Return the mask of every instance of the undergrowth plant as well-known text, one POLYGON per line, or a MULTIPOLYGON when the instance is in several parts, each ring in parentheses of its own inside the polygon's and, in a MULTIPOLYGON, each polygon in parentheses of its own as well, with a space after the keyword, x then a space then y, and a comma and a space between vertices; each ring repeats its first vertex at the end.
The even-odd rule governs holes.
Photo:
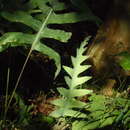
POLYGON ((130 128, 130 112, 129 107, 130 109, 130 103, 129 99, 122 98, 120 97, 110 98, 106 97, 103 95, 98 95, 93 93, 90 97, 90 99, 89 97, 90 103, 88 103, 89 107, 86 110, 90 112, 87 115, 86 119, 75 120, 72 124, 72 130, 88 130, 101 129, 112 128, 118 130, 124 129, 126 130, 130 128))
POLYGON ((85 118, 86 116, 86 114, 83 114, 80 110, 87 107, 87 105, 86 103, 81 101, 77 99, 77 97, 81 97, 92 93, 92 90, 83 89, 81 86, 81 85, 91 79, 91 77, 89 76, 80 76, 81 73, 85 71, 89 68, 90 68, 90 65, 84 65, 82 63, 89 58, 85 55, 83 55, 86 50, 86 46, 89 39, 90 38, 88 38, 84 40, 81 45, 80 48, 77 49, 77 52, 76 57, 71 56, 71 57, 73 68, 67 66, 63 66, 64 70, 68 73, 68 76, 65 76, 65 81, 68 87, 69 88, 62 88, 62 87, 57 89, 61 96, 61 98, 57 99, 52 102, 52 104, 56 105, 58 108, 50 114, 52 116, 57 118, 62 117, 70 117, 85 118), (78 110, 73 110, 75 109, 80 109, 78 110))
MULTIPOLYGON (((21 46, 25 48, 31 48, 22 69, 15 86, 13 92, 11 96, 6 95, 5 113, 4 122, 6 121, 7 112, 10 106, 12 100, 15 94, 24 70, 26 66, 28 60, 32 52, 33 51, 37 51, 45 55, 49 56, 49 58, 54 60, 57 69, 55 73, 55 78, 59 74, 61 67, 60 55, 56 51, 50 47, 48 47, 43 39, 47 38, 48 39, 52 39, 57 40, 63 43, 67 42, 71 38, 72 34, 71 32, 67 32, 63 29, 57 28, 53 25, 69 24, 85 21, 87 20, 96 22, 98 26, 101 22, 99 18, 93 15, 93 13, 88 9, 86 13, 86 7, 85 10, 75 11, 71 11, 65 12, 72 5, 66 6, 65 2, 61 2, 58 0, 28 0, 27 2, 23 2, 19 1, 8 1, 8 5, 5 1, 1 1, 0 13, 0 17, 2 21, 6 22, 8 24, 3 23, 1 27, 0 34, 1 32, 0 41, 0 52, 6 51, 8 48, 13 47, 21 46), (14 5, 12 6, 9 5, 14 5)), ((58 90, 63 97, 66 97, 60 101, 64 101, 68 104, 64 110, 61 106, 58 116, 74 116, 77 111, 71 109, 76 108, 83 108, 86 104, 80 101, 78 101, 74 98, 81 96, 91 93, 91 91, 83 89, 78 89, 79 85, 90 79, 90 77, 78 77, 80 73, 90 67, 89 65, 85 66, 79 65, 87 58, 81 54, 85 51, 84 45, 86 45, 85 41, 81 48, 77 52, 77 58, 72 58, 74 69, 66 67, 64 65, 64 68, 70 76, 72 78, 65 77, 66 82, 70 89, 60 88, 58 90), (68 111, 71 114, 67 114, 68 111), (78 70, 74 68, 79 68, 78 70), (72 104, 72 106, 69 105, 72 104)), ((22 114, 27 112, 23 110, 20 114, 23 121, 22 114)), ((75 5, 78 5, 74 1, 70 1, 75 5)), ((81 113, 80 117, 86 116, 81 113)), ((0 123, 3 121, 1 119, 0 123)), ((7 90, 8 92, 8 87, 7 90)))
POLYGON ((119 64, 124 70, 129 72, 130 70, 130 53, 128 52, 122 52, 116 55, 117 56, 120 58, 118 62, 119 64))
MULTIPOLYGON (((14 23, 21 25, 21 27, 17 28, 17 26, 11 26, 13 27, 15 31, 9 30, 11 31, 7 32, 3 30, 2 36, 0 38, 0 52, 4 51, 5 50, 10 47, 18 47, 16 46, 30 47, 35 39, 37 32, 41 29, 42 25, 42 24, 46 19, 50 10, 52 10, 48 20, 47 19, 46 25, 43 32, 43 30, 42 30, 39 38, 37 41, 37 43, 32 49, 49 56, 49 58, 53 59, 57 68, 57 70, 55 74, 55 78, 57 76, 60 71, 61 67, 60 60, 60 55, 50 47, 48 47, 44 41, 41 39, 46 38, 53 39, 57 40, 61 42, 66 42, 71 38, 72 34, 71 32, 67 32, 62 29, 51 26, 55 24, 56 25, 60 26, 62 24, 75 23, 84 21, 88 20, 89 21, 94 21, 98 26, 101 22, 101 20, 97 17, 89 10, 77 11, 78 12, 73 11, 69 11, 64 13, 65 10, 69 9, 71 5, 66 5, 65 2, 60 2, 57 0, 30 0, 24 3, 18 1, 13 3, 13 1, 9 1, 8 6, 3 0, 2 7, 2 8, 0 12, 0 17, 5 20, 7 20, 7 22, 14 23), (10 5, 12 5, 13 4, 15 9, 9 6, 10 5)), ((85 6, 88 10, 86 3, 84 6, 85 6)), ((3 24, 2 29, 4 25, 5 24, 3 24)), ((71 2, 74 3, 76 2, 71 2)), ((5 25, 8 26, 10 25, 5 25)))
MULTIPOLYGON (((111 126, 115 129, 116 128, 117 130, 124 129, 129 129, 130 127, 129 122, 130 124, 130 109, 129 111, 130 106, 130 102, 128 98, 128 92, 126 93, 127 97, 123 98, 119 96, 112 98, 114 97, 107 97, 103 95, 93 93, 92 90, 84 89, 82 89, 82 84, 88 81, 92 77, 88 76, 81 76, 82 73, 90 67, 90 65, 85 65, 81 64, 89 57, 83 55, 86 49, 86 45, 88 40, 88 37, 81 45, 77 50, 77 52, 76 57, 71 57, 73 67, 71 68, 72 67, 63 66, 64 70, 68 73, 68 76, 65 76, 65 81, 68 87, 69 88, 57 88, 57 89, 60 94, 60 98, 53 101, 51 102, 56 106, 56 110, 54 111, 50 114, 51 116, 59 119, 58 123, 59 122, 65 122, 61 126, 62 127, 68 127, 67 123, 64 119, 67 117, 72 117, 68 119, 75 119, 71 121, 71 129, 74 130, 90 130, 98 129, 103 128, 101 129, 111 126), (78 101, 78 97, 82 97, 88 94, 92 95, 89 98, 88 96, 89 102, 86 103, 79 100, 78 101), (86 111, 82 112, 83 108, 86 111)), ((61 127, 57 125, 56 125, 54 126, 57 127, 61 127)))
POLYGON ((15 103, 18 108, 17 110, 16 108, 16 113, 18 113, 17 116, 17 121, 16 122, 17 126, 19 126, 23 127, 28 125, 31 121, 32 115, 31 117, 31 113, 30 115, 31 111, 33 108, 34 107, 32 103, 32 105, 26 105, 22 98, 16 93, 15 93, 14 97, 16 101, 16 103, 15 103))
MULTIPOLYGON (((51 14, 52 10, 51 8, 50 11, 51 12, 49 12, 47 17, 43 23, 40 29, 34 38, 32 42, 32 45, 30 50, 24 63, 18 78, 13 90, 13 91, 8 100, 8 104, 7 101, 7 92, 8 94, 7 90, 8 92, 8 87, 5 89, 7 89, 6 92, 6 100, 5 98, 6 104, 4 114, 4 122, 6 122, 5 119, 6 121, 6 116, 11 103, 14 96, 16 92, 16 90, 18 86, 23 73, 29 58, 34 48, 35 46, 36 48, 36 44, 37 45, 40 38, 40 36, 43 31, 47 21, 51 14)), ((5 39, 8 40, 12 39, 12 38, 11 36, 9 39, 5 39)), ((9 80, 9 76, 7 76, 8 78, 8 82, 9 80)), ((9 82, 8 83, 9 85, 9 82)))

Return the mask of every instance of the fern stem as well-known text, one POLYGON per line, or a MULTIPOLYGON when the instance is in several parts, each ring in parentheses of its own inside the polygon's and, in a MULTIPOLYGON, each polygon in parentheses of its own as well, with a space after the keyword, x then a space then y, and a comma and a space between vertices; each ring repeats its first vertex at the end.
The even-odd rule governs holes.
POLYGON ((4 106, 5 110, 4 112, 4 116, 3 119, 4 117, 3 121, 5 122, 6 117, 7 113, 8 99, 8 93, 9 87, 9 83, 10 77, 9 79, 10 75, 10 68, 8 66, 7 75, 7 83, 6 81, 7 85, 6 83, 6 89, 5 102, 4 106))
POLYGON ((5 99, 4 107, 3 116, 3 121, 0 121, 0 124, 1 128, 0 126, 1 129, 0 130, 2 129, 2 124, 4 124, 5 126, 6 122, 7 111, 8 99, 8 95, 9 83, 10 69, 8 66, 7 73, 7 79, 6 86, 5 99))
POLYGON ((52 10, 51 8, 45 20, 42 25, 35 38, 33 42, 29 52, 25 61, 22 68, 18 78, 13 91, 9 101, 8 104, 7 109, 7 111, 9 107, 13 98, 15 93, 20 81, 26 66, 32 52, 35 46, 40 38, 40 36, 42 32, 45 27, 48 20, 51 15, 52 11, 52 10))

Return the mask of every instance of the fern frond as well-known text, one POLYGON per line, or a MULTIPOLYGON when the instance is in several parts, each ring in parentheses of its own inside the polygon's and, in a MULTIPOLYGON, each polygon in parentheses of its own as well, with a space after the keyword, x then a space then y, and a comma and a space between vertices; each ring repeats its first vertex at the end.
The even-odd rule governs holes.
POLYGON ((57 89, 60 94, 64 97, 68 98, 79 97, 84 96, 88 94, 91 94, 93 92, 91 90, 83 89, 69 89, 63 88, 59 88, 57 89))
MULTIPOLYGON (((56 12, 58 11, 62 11, 68 8, 64 2, 59 2, 59 0, 29 0, 29 1, 23 4, 22 10, 16 10, 11 12, 7 11, 1 11, 0 14, 1 17, 11 22, 12 23, 20 23, 20 25, 26 28, 23 30, 20 29, 16 31, 20 31, 17 33, 24 33, 20 36, 22 36, 21 39, 19 34, 17 39, 17 36, 18 35, 14 35, 15 32, 9 32, 0 37, 2 39, 8 36, 8 35, 16 38, 14 41, 6 42, 6 40, 5 38, 4 42, 0 41, 0 50, 2 51, 8 48, 9 47, 13 47, 21 45, 21 46, 25 46, 29 43, 27 41, 25 44, 25 42, 21 44, 22 40, 24 36, 23 35, 25 34, 33 35, 33 37, 35 37, 42 26, 42 24, 45 20, 48 15, 49 10, 53 10, 47 21, 46 25, 59 24, 74 23, 88 20, 93 21, 95 21, 97 18, 93 14, 89 12, 87 16, 86 10, 85 12, 72 12, 62 13, 60 14, 56 12)), ((45 26, 44 31, 41 32, 39 40, 42 38, 49 38, 57 40, 61 42, 67 42, 69 38, 70 39, 72 34, 71 32, 67 32, 58 28, 53 28, 49 26, 45 26)), ((50 56, 50 51, 46 51, 45 49, 48 48, 50 48, 46 46, 45 48, 42 45, 42 53, 43 53, 47 55, 51 58, 55 61, 57 69, 57 71, 55 75, 57 76, 60 71, 61 67, 60 62, 60 57, 58 53, 57 52, 57 57, 55 59, 51 54, 51 57, 50 56)), ((51 49, 51 52, 55 52, 54 50, 51 49)), ((37 51, 39 51, 39 47, 37 47, 37 51)), ((47 43, 43 43, 41 44, 45 44, 47 43)))
POLYGON ((63 98, 58 99, 53 101, 52 104, 56 105, 58 108, 57 110, 53 111, 50 115, 54 117, 64 117, 68 116, 80 118, 85 118, 86 116, 87 115, 79 111, 73 110, 73 108, 76 108, 81 109, 86 107, 87 106, 84 102, 76 100, 75 97, 79 97, 87 95, 92 93, 92 90, 82 89, 80 88, 79 90, 79 85, 80 85, 88 81, 91 77, 89 76, 79 76, 79 75, 90 67, 90 65, 82 65, 82 64, 88 57, 83 55, 86 50, 86 47, 85 47, 89 39, 87 38, 81 45, 79 49, 77 49, 77 53, 76 57, 71 57, 73 66, 73 68, 67 66, 63 66, 64 70, 68 73, 69 76, 65 76, 65 81, 67 84, 69 88, 68 89, 64 88, 57 88, 58 91, 62 97, 63 98))
POLYGON ((85 118, 88 116, 86 114, 79 112, 76 111, 71 109, 59 108, 61 109, 58 109, 54 111, 49 115, 52 116, 56 118, 63 117, 70 117, 81 118, 85 118))
POLYGON ((92 78, 89 76, 79 77, 80 74, 92 66, 88 65, 82 65, 82 63, 86 60, 87 60, 88 57, 83 55, 86 50, 86 49, 85 45, 86 47, 88 40, 88 38, 81 44, 80 48, 77 49, 77 53, 76 57, 71 56, 73 57, 71 57, 73 68, 67 67, 68 66, 63 66, 63 67, 68 74, 69 74, 70 78, 69 77, 65 77, 65 80, 67 84, 70 88, 71 89, 73 89, 79 85, 83 84, 84 83, 90 79, 92 78))

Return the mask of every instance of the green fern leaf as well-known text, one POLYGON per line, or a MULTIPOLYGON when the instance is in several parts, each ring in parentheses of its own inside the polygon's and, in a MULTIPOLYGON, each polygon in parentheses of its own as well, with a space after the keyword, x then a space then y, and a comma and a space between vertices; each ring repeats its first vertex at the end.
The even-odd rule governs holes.
POLYGON ((14 13, 6 12, 1 12, 1 16, 8 20, 12 22, 19 22, 31 27, 33 29, 37 31, 38 31, 41 26, 42 26, 42 22, 33 18, 33 17, 26 12, 22 11, 15 11, 14 13))
POLYGON ((73 73, 73 68, 67 66, 63 66, 64 70, 70 75, 71 78, 73 73))
POLYGON ((65 10, 66 8, 66 7, 65 3, 61 2, 60 2, 57 0, 49 0, 49 1, 51 4, 55 12, 56 11, 65 10))
POLYGON ((75 97, 79 97, 84 96, 88 94, 91 94, 92 92, 92 90, 82 89, 69 89, 63 88, 59 88, 57 89, 60 94, 64 96, 63 97, 71 98, 75 97))
MULTIPOLYGON (((61 11, 66 9, 68 8, 64 2, 60 2, 57 0, 29 0, 29 1, 22 5, 22 10, 17 10, 10 12, 6 11, 2 11, 0 12, 0 16, 7 20, 11 22, 24 24, 26 29, 24 29, 24 33, 28 33, 33 35, 35 37, 37 33, 37 31, 39 31, 42 25, 43 21, 45 21, 49 11, 53 8, 54 12, 52 12, 47 22, 47 25, 54 24, 59 24, 74 23, 88 20, 93 21, 95 20, 95 16, 89 13, 88 12, 88 16, 86 12, 71 12, 60 14, 56 13, 57 11, 61 11)), ((50 38, 58 40, 61 42, 67 42, 71 37, 71 32, 65 32, 64 30, 49 28, 49 26, 47 26, 44 28, 44 32, 41 32, 40 37, 41 38, 50 38)), ((50 58, 54 59, 57 67, 58 67, 57 71, 55 75, 59 75, 58 74, 60 70, 60 64, 59 66, 60 59, 58 54, 51 49, 45 45, 43 47, 40 43, 39 45, 37 45, 35 49, 43 53, 48 55, 50 58), (54 52, 53 54, 49 53, 51 52, 54 52), (48 49, 48 51, 46 50, 44 49, 48 49), (41 50, 40 48, 41 46, 41 50), (56 58, 55 56, 56 54, 56 58)), ((22 38, 24 37, 21 37, 21 39, 17 38, 15 40, 18 42, 12 41, 10 42, 6 42, 6 40, 0 44, 0 50, 2 51, 8 48, 9 47, 22 46, 26 46, 27 44, 30 46, 31 46, 29 41, 29 43, 21 44, 22 42, 22 38), (18 41, 17 39, 18 39, 20 40, 18 41), (19 41, 21 42, 19 43, 18 43, 19 41)), ((8 33, 9 37, 12 35, 14 35, 11 37, 17 36, 19 35, 9 34, 8 33)), ((0 38, 3 39, 4 39, 5 36, 4 35, 0 38)), ((20 29, 19 31, 22 33, 20 29)), ((84 59, 81 60, 84 61, 84 59)))
MULTIPOLYGON (((25 46, 31 46, 31 45, 33 42, 35 38, 34 35, 28 34, 17 32, 10 32, 5 34, 1 37, 0 38, 0 52, 4 51, 5 50, 9 47, 23 46, 27 47, 25 46)), ((56 70, 55 76, 57 76, 61 68, 60 62, 60 58, 59 54, 52 49, 48 47, 44 44, 43 45, 40 41, 40 39, 37 44, 34 46, 34 50, 36 50, 43 54, 46 54, 47 55, 54 60, 57 67, 57 72, 56 70)))
MULTIPOLYGON (((26 12, 20 11, 16 11, 13 13, 5 12, 1 12, 1 15, 6 19, 13 22, 17 22, 22 23, 30 27, 36 31, 37 31, 41 28, 42 24, 42 22, 34 18, 29 14, 26 12)), ((63 31, 64 30, 59 30, 55 29, 54 31, 54 29, 50 29, 46 27, 44 30, 45 31, 41 33, 41 37, 44 38, 52 38, 58 40, 60 40, 62 42, 67 42, 67 40, 71 37, 71 33, 63 31)))
POLYGON ((70 77, 66 76, 64 77, 66 84, 67 82, 68 87, 71 88, 71 81, 72 79, 70 77))
POLYGON ((124 70, 129 71, 130 69, 130 53, 126 52, 122 52, 119 54, 116 55, 120 57, 120 58, 118 62, 119 62, 119 64, 124 70))
POLYGON ((76 57, 71 56, 73 57, 71 57, 73 66, 73 68, 67 67, 68 66, 63 66, 63 67, 69 75, 71 77, 69 78, 70 77, 65 77, 65 80, 70 89, 73 89, 79 85, 84 83, 90 79, 92 78, 89 76, 79 77, 79 75, 90 67, 92 66, 88 65, 82 65, 82 63, 89 57, 84 56, 83 53, 84 53, 86 49, 85 47, 87 43, 88 39, 88 37, 81 45, 79 49, 77 49, 77 53, 76 57))
POLYGON ((63 107, 64 109, 68 108, 66 109, 75 108, 85 108, 86 104, 86 103, 79 101, 73 98, 60 98, 62 99, 57 99, 51 102, 53 104, 61 108, 63 107))
POLYGON ((55 118, 62 117, 67 117, 70 116, 68 117, 82 118, 86 118, 86 114, 84 114, 80 112, 75 111, 71 109, 67 109, 61 108, 59 109, 54 111, 49 115, 55 117, 55 118))
POLYGON ((80 74, 90 67, 90 65, 82 65, 82 61, 83 63, 88 57, 83 56, 83 52, 84 53, 86 49, 85 45, 86 46, 88 39, 88 37, 81 45, 79 49, 77 49, 77 53, 76 57, 72 57, 73 68, 67 67, 68 66, 63 66, 63 67, 68 74, 70 76, 66 76, 64 77, 67 84, 69 88, 70 89, 62 88, 57 88, 62 97, 63 98, 55 100, 51 103, 57 106, 58 108, 57 110, 51 113, 51 116, 56 117, 61 117, 70 116, 75 117, 77 116, 76 113, 80 113, 78 117, 79 119, 79 117, 83 118, 87 116, 86 115, 80 112, 72 110, 74 108, 85 108, 87 107, 86 103, 76 100, 75 97, 77 97, 84 96, 84 95, 92 93, 92 91, 90 90, 82 89, 78 89, 80 85, 84 83, 90 79, 92 77, 88 76, 80 76, 79 78, 79 74, 80 74))
POLYGON ((72 89, 80 87, 78 86, 86 82, 92 78, 89 76, 85 76, 83 77, 77 77, 79 78, 74 77, 76 78, 72 80, 71 87, 72 89))

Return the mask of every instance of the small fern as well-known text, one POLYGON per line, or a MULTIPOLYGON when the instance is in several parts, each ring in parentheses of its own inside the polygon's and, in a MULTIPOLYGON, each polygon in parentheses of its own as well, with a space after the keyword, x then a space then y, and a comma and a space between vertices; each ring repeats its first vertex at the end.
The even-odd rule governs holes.
POLYGON ((90 90, 85 89, 81 89, 80 86, 81 85, 86 82, 92 77, 88 76, 81 76, 79 77, 80 74, 89 68, 90 68, 90 65, 82 65, 82 64, 88 57, 83 55, 83 54, 86 50, 86 47, 85 47, 89 38, 86 38, 82 44, 81 44, 80 48, 77 49, 77 53, 76 57, 74 57, 72 56, 71 58, 73 66, 73 68, 65 66, 63 66, 64 70, 68 73, 69 76, 65 76, 65 80, 69 88, 70 89, 63 88, 59 88, 57 89, 58 91, 62 96, 62 98, 60 99, 55 100, 51 103, 53 104, 59 107, 59 108, 51 113, 51 116, 56 117, 62 117, 69 116, 74 117, 85 118, 86 116, 86 114, 84 114, 75 110, 72 109, 75 108, 79 108, 81 109, 86 107, 86 103, 76 100, 75 97, 80 97, 93 92, 90 90))

